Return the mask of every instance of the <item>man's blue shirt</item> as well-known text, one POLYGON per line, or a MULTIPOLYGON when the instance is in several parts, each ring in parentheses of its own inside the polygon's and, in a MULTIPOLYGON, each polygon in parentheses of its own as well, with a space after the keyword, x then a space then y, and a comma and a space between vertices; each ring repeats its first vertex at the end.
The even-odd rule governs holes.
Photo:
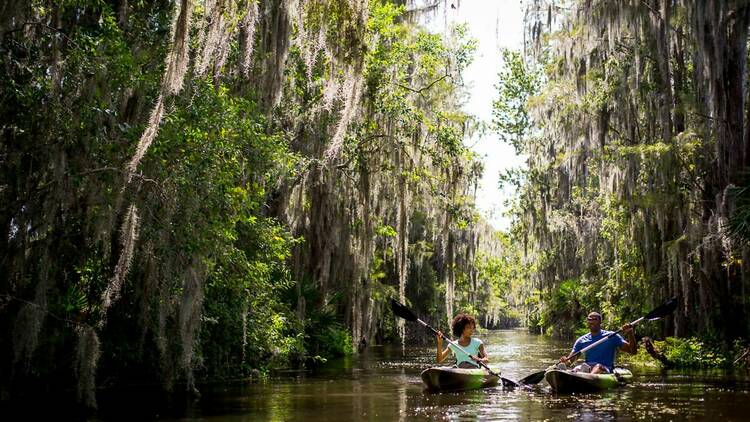
MULTIPOLYGON (((618 334, 611 337, 606 341, 590 350, 585 353, 585 362, 592 366, 597 363, 601 364, 612 370, 614 365, 615 353, 619 347, 627 343, 621 335, 618 334)), ((573 352, 577 352, 599 340, 603 337, 611 333, 611 331, 601 330, 599 334, 595 336, 588 333, 578 338, 573 347, 573 352)))

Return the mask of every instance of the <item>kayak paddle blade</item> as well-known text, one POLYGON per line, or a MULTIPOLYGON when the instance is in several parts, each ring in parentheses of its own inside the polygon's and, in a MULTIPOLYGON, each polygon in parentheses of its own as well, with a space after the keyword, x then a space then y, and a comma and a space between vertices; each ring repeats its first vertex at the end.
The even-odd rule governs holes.
POLYGON ((504 388, 509 389, 517 388, 519 387, 523 387, 523 385, 522 384, 506 378, 502 377, 500 377, 500 379, 504 388))
POLYGON ((672 313, 677 308, 678 304, 678 297, 673 297, 647 314, 644 319, 652 321, 662 318, 672 313))
POLYGON ((418 319, 416 315, 408 308, 404 305, 394 299, 391 299, 390 304, 391 304, 391 308, 394 314, 399 317, 412 322, 418 319))
POLYGON ((526 385, 535 385, 542 381, 544 378, 546 370, 536 372, 529 375, 519 380, 519 384, 526 385))

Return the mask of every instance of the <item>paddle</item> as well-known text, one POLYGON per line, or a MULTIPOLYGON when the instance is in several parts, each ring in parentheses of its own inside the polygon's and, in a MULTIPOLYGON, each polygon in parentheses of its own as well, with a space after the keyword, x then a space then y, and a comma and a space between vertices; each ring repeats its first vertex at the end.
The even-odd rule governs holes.
MULTIPOLYGON (((633 327, 645 320, 654 321, 662 318, 672 313, 676 308, 678 304, 677 298, 673 297, 654 309, 646 315, 630 323, 633 327)), ((531 374, 519 380, 519 383, 527 385, 534 385, 543 380, 546 370, 542 370, 531 374)), ((570 356, 569 359, 572 359, 585 352, 603 343, 613 336, 621 332, 622 328, 605 336, 594 343, 586 347, 570 356)))
MULTIPOLYGON (((394 299, 391 299, 391 307, 395 315, 411 322, 417 322, 431 331, 436 335, 440 335, 444 339, 458 349, 469 355, 457 342, 453 341, 441 333, 436 330, 420 319, 407 307, 394 299)), ((501 379, 504 387, 522 387, 522 385, 512 380, 502 377, 482 362, 476 361, 475 362, 485 369, 491 374, 501 379)))

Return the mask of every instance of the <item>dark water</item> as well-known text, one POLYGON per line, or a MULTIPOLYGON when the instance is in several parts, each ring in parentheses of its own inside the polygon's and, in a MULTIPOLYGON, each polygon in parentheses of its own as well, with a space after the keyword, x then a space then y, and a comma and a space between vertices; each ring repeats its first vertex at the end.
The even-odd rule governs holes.
MULTIPOLYGON (((631 384, 622 388, 597 394, 555 395, 544 382, 533 391, 505 391, 501 388, 449 393, 424 393, 419 375, 421 370, 429 366, 435 354, 434 348, 407 348, 402 356, 400 348, 376 347, 364 354, 347 360, 333 362, 315 373, 296 372, 277 374, 262 382, 201 386, 202 398, 196 401, 174 399, 170 402, 153 395, 137 398, 103 398, 99 415, 100 419, 151 419, 221 421, 339 421, 362 420, 406 421, 419 420, 510 420, 587 421, 616 420, 629 421, 710 420, 731 421, 750 420, 750 376, 744 372, 663 372, 633 367, 634 378, 631 384)), ((517 379, 543 368, 569 349, 569 344, 515 330, 480 332, 494 366, 498 367, 506 378, 517 379)))

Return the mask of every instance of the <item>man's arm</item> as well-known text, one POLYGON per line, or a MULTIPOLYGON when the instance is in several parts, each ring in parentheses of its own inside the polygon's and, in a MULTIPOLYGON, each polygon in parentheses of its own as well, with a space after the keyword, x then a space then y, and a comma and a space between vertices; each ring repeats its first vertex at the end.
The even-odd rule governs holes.
POLYGON ((578 356, 580 356, 580 354, 574 355, 583 347, 580 347, 579 339, 575 342, 573 347, 569 354, 561 357, 559 361, 559 362, 564 363, 567 365, 571 364, 577 360, 578 356))
POLYGON ((581 354, 575 354, 577 355, 570 357, 576 353, 572 351, 571 351, 571 353, 570 353, 566 356, 561 357, 559 361, 568 365, 573 363, 577 360, 580 355, 581 354))
POLYGON ((629 324, 622 325, 622 333, 625 334, 626 339, 625 343, 620 346, 620 350, 628 353, 633 355, 637 353, 638 343, 635 338, 634 331, 633 327, 629 324))

